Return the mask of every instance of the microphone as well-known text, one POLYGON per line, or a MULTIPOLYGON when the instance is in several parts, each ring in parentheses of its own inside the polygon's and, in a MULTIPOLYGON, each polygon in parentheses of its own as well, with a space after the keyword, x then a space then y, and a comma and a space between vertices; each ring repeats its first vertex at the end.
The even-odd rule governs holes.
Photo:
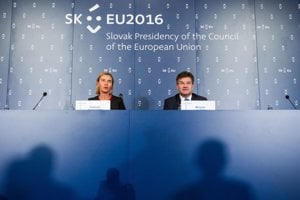
POLYGON ((45 96, 47 96, 47 92, 43 92, 42 96, 41 97, 37 103, 33 108, 34 111, 36 108, 40 103, 45 96))
POLYGON ((123 99, 123 94, 121 93, 120 92, 119 97, 123 99))
POLYGON ((289 95, 286 95, 285 97, 290 103, 295 110, 297 110, 296 106, 295 105, 290 99, 289 95))

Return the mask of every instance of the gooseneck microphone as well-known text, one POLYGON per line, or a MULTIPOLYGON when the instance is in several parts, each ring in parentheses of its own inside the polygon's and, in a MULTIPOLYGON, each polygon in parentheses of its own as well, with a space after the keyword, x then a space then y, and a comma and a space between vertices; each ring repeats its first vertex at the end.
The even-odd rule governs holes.
POLYGON ((35 110, 45 96, 47 96, 47 92, 43 92, 42 96, 41 97, 37 103, 33 108, 33 110, 35 110))
POLYGON ((296 106, 295 105, 290 99, 289 95, 286 95, 285 97, 290 103, 295 110, 297 110, 296 106))

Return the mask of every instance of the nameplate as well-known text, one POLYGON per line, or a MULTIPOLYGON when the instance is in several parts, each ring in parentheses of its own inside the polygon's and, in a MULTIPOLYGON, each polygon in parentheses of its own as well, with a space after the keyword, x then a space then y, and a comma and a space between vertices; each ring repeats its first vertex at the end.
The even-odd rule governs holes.
POLYGON ((110 110, 110 101, 108 100, 77 100, 75 104, 75 110, 110 110))
POLYGON ((215 101, 203 101, 197 100, 194 100, 190 101, 185 101, 181 102, 181 110, 214 110, 216 109, 215 105, 215 101))

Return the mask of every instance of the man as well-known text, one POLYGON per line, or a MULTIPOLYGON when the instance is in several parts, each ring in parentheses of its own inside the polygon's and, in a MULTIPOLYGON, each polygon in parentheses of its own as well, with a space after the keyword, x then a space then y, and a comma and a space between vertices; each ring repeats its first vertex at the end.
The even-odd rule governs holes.
POLYGON ((194 77, 192 73, 190 72, 184 71, 180 73, 179 73, 176 78, 176 85, 178 92, 175 96, 165 99, 164 104, 164 110, 175 110, 180 109, 180 106, 182 101, 201 100, 207 100, 207 98, 193 93, 194 81, 194 77))

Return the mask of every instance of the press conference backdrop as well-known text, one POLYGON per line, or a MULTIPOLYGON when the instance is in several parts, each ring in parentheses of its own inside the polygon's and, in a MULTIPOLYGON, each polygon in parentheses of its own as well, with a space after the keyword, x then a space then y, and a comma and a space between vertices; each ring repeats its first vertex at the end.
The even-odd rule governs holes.
POLYGON ((127 109, 162 109, 164 99, 176 93, 175 76, 184 69, 190 71, 196 75, 195 92, 216 101, 216 109, 294 109, 284 97, 289 94, 293 103, 298 107, 300 96, 299 84, 300 74, 299 70, 300 40, 300 0, 281 1, 277 0, 235 0, 231 1, 213 0, 150 0, 144 1, 120 0, 62 0, 58 1, 34 0, 0 0, 0 109, 32 109, 45 90, 48 94, 37 109, 72 109, 75 100, 83 100, 95 95, 95 81, 100 71, 110 71, 116 80, 114 95, 123 94, 127 109))

